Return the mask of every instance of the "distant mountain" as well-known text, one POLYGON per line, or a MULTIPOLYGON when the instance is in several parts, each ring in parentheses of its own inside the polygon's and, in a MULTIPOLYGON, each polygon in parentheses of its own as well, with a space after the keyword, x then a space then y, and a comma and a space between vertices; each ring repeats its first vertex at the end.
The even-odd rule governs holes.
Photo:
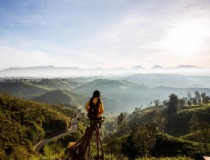
POLYGON ((51 66, 38 66, 22 68, 16 67, 9 68, 2 70, 0 70, 0 78, 10 77, 14 78, 16 77, 29 78, 27 77, 36 78, 58 78, 63 77, 67 78, 72 77, 87 77, 100 76, 102 77, 107 76, 111 76, 115 77, 118 76, 122 76, 130 74, 145 73, 155 73, 174 74, 191 75, 206 76, 210 76, 210 68, 203 68, 198 66, 188 65, 182 65, 175 67, 163 67, 159 65, 155 65, 150 69, 146 69, 139 65, 131 67, 132 68, 111 68, 107 69, 103 68, 89 68, 67 67, 58 67, 50 65, 51 66))
POLYGON ((75 67, 64 67, 46 66, 35 66, 35 67, 17 68, 8 68, 0 71, 0 77, 46 77, 44 78, 53 77, 66 77, 75 76, 79 77, 80 76, 85 74, 83 73, 87 73, 85 69, 83 69, 75 67))
POLYGON ((14 71, 21 70, 56 70, 71 69, 79 69, 81 68, 73 67, 58 67, 51 65, 47 66, 39 66, 25 67, 24 68, 18 67, 13 67, 4 69, 1 71, 13 71, 16 70, 14 71))
POLYGON ((151 68, 154 69, 158 69, 163 68, 163 67, 159 65, 155 65, 151 68))
POLYGON ((136 66, 131 67, 131 69, 144 69, 142 66, 138 65, 136 66))
POLYGON ((123 71, 127 70, 127 68, 121 67, 117 67, 109 70, 122 70, 120 71, 125 70, 123 71))
POLYGON ((203 67, 191 65, 179 65, 174 68, 201 68, 203 67))
POLYGON ((174 74, 159 74, 153 73, 155 74, 137 74, 120 77, 119 80, 125 80, 138 84, 143 84, 147 86, 153 87, 164 86, 174 88, 198 88, 196 87, 203 88, 210 88, 210 77, 198 76, 189 76, 174 74))
MULTIPOLYGON (((21 70, 19 71, 26 70, 107 70, 107 69, 101 68, 101 67, 89 69, 82 68, 76 67, 59 67, 51 65, 47 66, 39 66, 23 67, 12 67, 0 70, 1 71, 16 71, 21 70)), ((189 65, 179 65, 175 67, 172 67, 166 69, 175 68, 203 68, 199 66, 189 65)), ((140 65, 137 65, 130 68, 131 69, 143 69, 145 68, 140 65)), ((108 69, 109 70, 127 70, 126 68, 120 67, 115 67, 117 68, 108 69)), ((160 65, 155 65, 151 68, 153 69, 164 68, 166 68, 160 65)))
POLYGON ((14 70, 20 70, 24 68, 18 67, 10 67, 2 70, 1 71, 14 70))

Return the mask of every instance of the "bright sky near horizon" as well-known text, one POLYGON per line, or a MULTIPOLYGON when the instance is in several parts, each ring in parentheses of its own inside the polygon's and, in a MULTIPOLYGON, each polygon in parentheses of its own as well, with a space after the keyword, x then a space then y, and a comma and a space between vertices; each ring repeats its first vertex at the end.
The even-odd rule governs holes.
POLYGON ((126 68, 139 65, 148 68, 154 65, 161 65, 167 67, 172 67, 178 65, 194 65, 206 67, 210 67, 210 0, 109 0, 0 0, 0 69, 11 67, 45 66, 47 65, 92 68, 98 67, 107 68, 124 67, 126 68))

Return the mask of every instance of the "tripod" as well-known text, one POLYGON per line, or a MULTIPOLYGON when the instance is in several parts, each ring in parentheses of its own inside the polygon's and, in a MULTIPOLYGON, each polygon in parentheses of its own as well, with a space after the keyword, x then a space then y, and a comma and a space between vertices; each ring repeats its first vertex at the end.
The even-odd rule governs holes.
POLYGON ((94 131, 96 136, 96 137, 97 155, 96 160, 104 160, 104 153, 102 143, 100 136, 99 130, 99 126, 102 122, 104 120, 90 120, 90 126, 86 128, 85 133, 81 139, 77 142, 72 147, 68 149, 69 155, 69 157, 65 160, 69 160, 71 157, 71 160, 91 160, 90 149, 90 143, 93 136, 94 131), (101 157, 100 154, 100 149, 101 151, 101 157))

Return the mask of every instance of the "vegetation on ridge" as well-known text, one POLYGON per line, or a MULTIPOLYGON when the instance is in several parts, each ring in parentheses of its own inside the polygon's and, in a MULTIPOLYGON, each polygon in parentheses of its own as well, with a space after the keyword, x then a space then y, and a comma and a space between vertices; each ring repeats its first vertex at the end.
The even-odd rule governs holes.
POLYGON ((210 105, 209 100, 201 103, 200 99, 195 100, 192 96, 190 102, 193 102, 189 105, 185 103, 189 103, 185 98, 178 98, 175 94, 171 94, 168 101, 161 103, 157 100, 154 101, 154 106, 149 107, 144 109, 140 108, 136 108, 132 114, 121 113, 115 121, 115 125, 119 127, 103 140, 106 145, 106 149, 107 153, 119 155, 123 154, 131 159, 135 159, 139 157, 150 156, 159 157, 163 157, 186 156, 194 158, 205 154, 210 154, 209 132, 210 116, 210 105), (179 138, 180 134, 183 136, 179 138), (183 99, 185 99, 184 103, 183 99))
POLYGON ((69 119, 75 115, 76 111, 75 109, 67 109, 62 107, 43 104, 32 101, 16 98, 7 94, 0 93, 0 137, 0 157, 2 158, 6 157, 10 159, 10 158, 21 157, 26 159, 31 154, 33 154, 33 146, 40 140, 47 136, 66 130, 69 124, 69 119))

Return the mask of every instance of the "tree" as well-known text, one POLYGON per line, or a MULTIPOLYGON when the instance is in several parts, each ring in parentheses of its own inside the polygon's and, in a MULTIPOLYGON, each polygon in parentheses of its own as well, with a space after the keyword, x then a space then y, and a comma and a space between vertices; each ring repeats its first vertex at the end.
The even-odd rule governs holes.
POLYGON ((178 107, 179 109, 183 109, 184 105, 186 104, 187 98, 185 97, 181 98, 183 99, 179 99, 178 103, 178 107))
POLYGON ((210 97, 208 95, 206 98, 206 103, 209 103, 210 101, 210 97))
POLYGON ((194 133, 194 139, 196 135, 196 133, 199 128, 198 116, 194 113, 193 112, 192 116, 189 121, 189 131, 194 133))
POLYGON ((125 113, 120 113, 120 114, 117 118, 117 124, 119 128, 123 128, 121 127, 125 126, 126 122, 126 118, 127 114, 124 112, 125 113))
POLYGON ((201 120, 200 124, 201 134, 202 132, 203 144, 205 149, 208 150, 207 143, 209 131, 210 126, 208 122, 204 120, 201 120))
POLYGON ((148 124, 140 126, 136 126, 136 124, 133 126, 135 126, 129 135, 123 142, 122 145, 122 153, 129 157, 129 158, 134 159, 140 156, 141 157, 146 156, 150 154, 150 150, 155 146, 156 142, 156 132, 157 134, 156 126, 152 123, 148 123, 148 124))
POLYGON ((161 101, 157 100, 152 101, 154 102, 156 108, 158 108, 160 106, 160 102, 161 101))
POLYGON ((192 98, 192 102, 194 105, 198 103, 197 102, 196 98, 192 98))
POLYGON ((190 102, 191 100, 192 96, 190 92, 188 92, 187 97, 190 102))
POLYGON ((165 127, 166 123, 166 118, 164 118, 164 117, 161 113, 160 111, 154 111, 155 113, 154 119, 154 123, 157 127, 158 130, 162 132, 164 132, 165 127))
POLYGON ((162 103, 164 108, 166 108, 168 105, 168 101, 166 100, 165 99, 162 103))
POLYGON ((193 103, 189 100, 187 100, 187 103, 190 107, 192 104, 193 103))
POLYGON ((188 92, 187 97, 187 103, 188 105, 192 105, 192 96, 190 92, 188 92))
POLYGON ((168 110, 168 114, 171 114, 176 112, 177 110, 178 99, 177 95, 173 94, 172 93, 169 97, 168 108, 167 112, 168 110))
POLYGON ((195 94, 195 98, 196 104, 201 103, 201 96, 199 92, 200 91, 195 91, 194 94, 195 94))
POLYGON ((210 97, 205 94, 207 93, 204 92, 201 94, 202 102, 207 104, 208 102, 209 104, 210 98, 210 97))
POLYGON ((201 92, 202 103, 206 103, 206 97, 207 97, 205 92, 203 92, 202 94, 201 92))
POLYGON ((157 132, 156 127, 154 124, 150 123, 140 127, 138 131, 134 133, 132 139, 134 143, 134 147, 136 150, 139 156, 148 156, 150 154, 150 150, 155 146, 156 142, 156 136, 155 136, 157 132))

